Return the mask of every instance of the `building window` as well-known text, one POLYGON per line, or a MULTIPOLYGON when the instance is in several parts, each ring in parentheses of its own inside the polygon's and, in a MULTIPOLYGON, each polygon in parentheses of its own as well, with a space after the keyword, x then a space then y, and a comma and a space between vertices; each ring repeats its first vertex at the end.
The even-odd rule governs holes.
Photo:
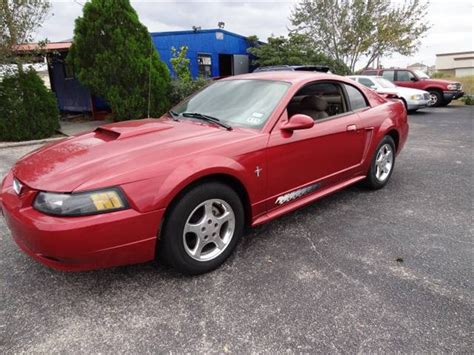
POLYGON ((211 68, 212 64, 211 55, 205 54, 198 54, 198 72, 199 76, 206 78, 210 78, 212 74, 211 73, 211 68))
POLYGON ((74 70, 73 66, 69 64, 65 61, 63 63, 64 79, 73 79, 75 76, 74 70))

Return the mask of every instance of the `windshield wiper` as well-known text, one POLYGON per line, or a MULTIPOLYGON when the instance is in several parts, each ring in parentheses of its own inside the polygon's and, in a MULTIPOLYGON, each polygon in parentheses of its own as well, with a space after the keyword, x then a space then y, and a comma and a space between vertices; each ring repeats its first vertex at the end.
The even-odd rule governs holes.
POLYGON ((232 130, 231 126, 223 122, 219 119, 215 117, 195 112, 184 112, 180 114, 184 117, 194 118, 203 120, 214 123, 223 127, 227 129, 228 130, 232 130))
POLYGON ((170 110, 169 109, 168 114, 174 121, 179 121, 177 117, 178 116, 180 116, 177 113, 172 110, 170 110))

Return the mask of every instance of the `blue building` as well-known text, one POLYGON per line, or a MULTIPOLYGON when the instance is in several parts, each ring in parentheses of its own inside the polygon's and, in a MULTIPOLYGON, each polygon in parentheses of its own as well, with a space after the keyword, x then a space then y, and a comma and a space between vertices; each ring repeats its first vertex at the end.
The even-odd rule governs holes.
POLYGON ((159 32, 151 33, 153 42, 159 53, 161 58, 169 67, 172 73, 170 60, 172 55, 171 49, 173 47, 179 50, 183 46, 188 46, 187 56, 190 60, 190 68, 193 78, 200 76, 207 77, 219 77, 242 74, 249 72, 249 57, 247 51, 249 45, 246 37, 221 29, 211 29, 209 30, 199 30, 164 32, 159 32))
MULTIPOLYGON (((188 47, 187 56, 190 60, 190 68, 193 78, 200 76, 207 78, 216 77, 223 77, 245 73, 249 72, 249 57, 247 53, 248 43, 246 37, 221 29, 162 32, 151 33, 152 40, 160 56, 161 60, 167 64, 172 74, 172 67, 170 62, 173 47, 179 50, 183 45, 188 47)), ((79 82, 74 73, 74 69, 67 64, 65 60, 71 45, 71 41, 49 43, 46 49, 47 53, 49 77, 52 89, 56 96, 60 111, 67 112, 90 112, 95 117, 100 117, 100 112, 108 109, 107 104, 100 99, 91 95, 90 91, 79 82)), ((25 51, 31 50, 29 46, 25 51)))

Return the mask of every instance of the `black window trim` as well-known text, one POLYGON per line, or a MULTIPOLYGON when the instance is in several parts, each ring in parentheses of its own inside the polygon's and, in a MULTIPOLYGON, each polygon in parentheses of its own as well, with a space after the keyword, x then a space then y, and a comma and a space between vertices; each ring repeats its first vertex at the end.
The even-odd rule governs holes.
POLYGON ((371 107, 370 102, 367 98, 364 92, 355 86, 351 84, 347 83, 344 82, 342 88, 343 86, 344 95, 346 98, 346 104, 349 109, 347 112, 360 112, 366 110, 371 107), (345 85, 351 86, 355 89, 361 94, 364 99, 367 106, 365 107, 353 110, 352 107, 345 85))
POLYGON ((406 71, 408 72, 416 78, 417 77, 411 70, 405 69, 397 69, 396 71, 395 69, 394 81, 399 81, 398 78, 398 73, 401 71, 406 71))
MULTIPOLYGON (((365 94, 359 89, 353 85, 342 81, 328 80, 316 80, 305 84, 300 88, 299 88, 288 102, 285 107, 283 111, 284 113, 286 110, 288 119, 290 119, 287 109, 289 104, 293 98, 301 90, 305 87, 313 84, 322 83, 330 83, 338 86, 340 90, 342 95, 342 99, 344 100, 347 111, 336 115, 330 116, 326 118, 315 120, 315 126, 321 123, 337 119, 359 112, 364 111, 371 108, 370 103, 365 94), (352 110, 347 92, 344 85, 349 85, 353 87, 359 91, 362 95, 367 105, 365 108, 361 108, 356 110, 352 110)), ((280 119, 282 117, 280 114, 280 119)))

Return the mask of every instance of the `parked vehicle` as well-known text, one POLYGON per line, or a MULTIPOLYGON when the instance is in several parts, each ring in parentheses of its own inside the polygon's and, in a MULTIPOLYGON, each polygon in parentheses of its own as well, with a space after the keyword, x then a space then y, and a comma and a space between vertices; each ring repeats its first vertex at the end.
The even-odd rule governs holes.
POLYGON ((217 81, 184 101, 160 118, 108 124, 86 133, 43 147, 18 161, 4 179, 0 192, 0 205, 13 237, 20 248, 35 259, 51 267, 64 270, 85 270, 163 259, 183 273, 196 274, 209 271, 217 267, 231 254, 246 226, 256 226, 362 180, 371 189, 383 188, 392 176, 396 155, 403 149, 408 133, 407 113, 401 102, 388 100, 348 78, 320 73, 282 71, 240 75, 217 81))
POLYGON ((253 72, 255 73, 259 72, 274 71, 306 71, 321 72, 325 73, 329 72, 330 67, 323 65, 277 65, 275 66, 265 66, 256 68, 253 72))
POLYGON ((431 98, 430 93, 422 90, 403 87, 398 87, 391 82, 382 77, 372 76, 361 76, 355 75, 353 76, 347 76, 352 80, 356 81, 365 86, 376 91, 377 93, 384 94, 394 93, 402 99, 408 112, 412 112, 430 105, 431 98))
POLYGON ((380 76, 392 82, 397 86, 408 87, 416 89, 428 91, 431 96, 431 106, 447 106, 451 101, 459 98, 464 95, 463 89, 461 83, 453 81, 438 79, 432 79, 425 73, 419 70, 414 71, 407 69, 370 69, 362 71, 362 75, 380 76))

